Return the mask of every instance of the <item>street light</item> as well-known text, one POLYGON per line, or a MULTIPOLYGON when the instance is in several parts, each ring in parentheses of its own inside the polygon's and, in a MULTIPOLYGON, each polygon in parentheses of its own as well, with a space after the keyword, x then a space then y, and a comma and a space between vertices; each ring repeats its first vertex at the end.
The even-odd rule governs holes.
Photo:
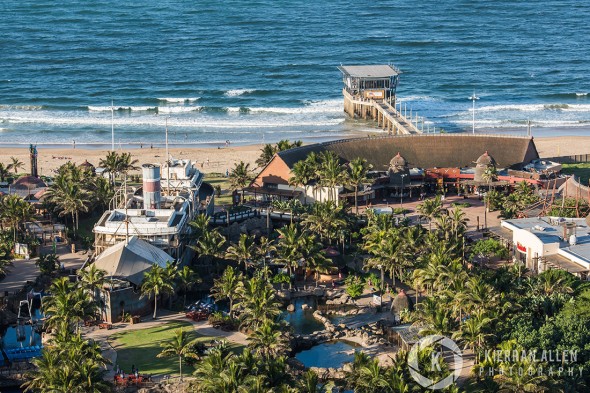
POLYGON ((479 99, 480 98, 475 95, 475 91, 474 91, 472 96, 468 98, 472 100, 472 116, 473 114, 472 132, 474 135, 475 131, 475 101, 479 99))
POLYGON ((400 198, 400 208, 404 209, 403 208, 403 201, 404 183, 404 178, 408 175, 406 174, 402 174, 401 176, 402 182, 400 198))

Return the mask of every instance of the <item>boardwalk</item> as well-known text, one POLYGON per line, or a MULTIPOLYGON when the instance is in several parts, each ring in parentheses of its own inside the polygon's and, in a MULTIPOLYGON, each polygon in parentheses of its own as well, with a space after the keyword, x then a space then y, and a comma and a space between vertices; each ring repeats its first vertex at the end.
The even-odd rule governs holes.
POLYGON ((412 121, 404 116, 385 100, 359 99, 355 98, 343 88, 344 102, 344 110, 353 118, 356 116, 365 119, 369 117, 373 119, 377 122, 377 126, 391 134, 395 135, 414 134, 423 133, 412 121))

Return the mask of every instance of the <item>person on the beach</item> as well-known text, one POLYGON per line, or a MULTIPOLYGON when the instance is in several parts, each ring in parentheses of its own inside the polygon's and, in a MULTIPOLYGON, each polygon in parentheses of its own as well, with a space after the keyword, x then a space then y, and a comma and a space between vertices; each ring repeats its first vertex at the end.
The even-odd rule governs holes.
POLYGON ((76 144, 74 139, 73 142, 73 147, 75 150, 76 145, 75 147, 76 144))

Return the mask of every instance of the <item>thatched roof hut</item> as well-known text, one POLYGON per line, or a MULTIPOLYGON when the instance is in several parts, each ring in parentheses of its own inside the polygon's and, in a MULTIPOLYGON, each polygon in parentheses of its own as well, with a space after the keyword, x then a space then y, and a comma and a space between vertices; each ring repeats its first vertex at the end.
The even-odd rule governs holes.
POLYGON ((406 310, 413 310, 413 303, 409 296, 405 292, 402 288, 393 300, 391 307, 391 312, 399 315, 401 311, 406 310))

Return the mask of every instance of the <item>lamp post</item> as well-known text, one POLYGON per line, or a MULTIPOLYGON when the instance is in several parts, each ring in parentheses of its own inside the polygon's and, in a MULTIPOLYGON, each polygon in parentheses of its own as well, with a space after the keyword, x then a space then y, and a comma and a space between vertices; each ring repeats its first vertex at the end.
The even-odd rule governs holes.
MULTIPOLYGON (((166 155, 167 175, 167 188, 168 196, 170 196, 170 162, 168 146, 168 120, 170 116, 168 114, 165 119, 165 141, 166 155)), ((228 222, 229 224, 229 220, 228 218, 228 222)))
POLYGON ((479 99, 480 98, 475 95, 475 91, 474 91, 472 96, 468 98, 472 100, 472 116, 473 121, 472 126, 472 132, 474 135, 475 131, 475 101, 479 99))
POLYGON ((401 177, 402 181, 401 185, 402 183, 400 198, 400 208, 403 209, 403 202, 404 184, 404 178, 408 175, 406 174, 402 174, 401 177))
POLYGON ((270 231, 271 233, 270 226, 270 216, 272 208, 270 205, 269 205, 266 212, 267 214, 267 220, 266 224, 267 228, 267 237, 270 238, 270 231))
POLYGON ((115 146, 114 137, 114 100, 112 100, 111 107, 111 124, 112 142, 111 151, 115 152, 115 149, 114 144, 115 146))
POLYGON ((383 298, 384 284, 385 286, 384 279, 384 272, 383 265, 378 265, 378 267, 380 270, 381 276, 380 295, 380 307, 382 307, 383 303, 383 298))

